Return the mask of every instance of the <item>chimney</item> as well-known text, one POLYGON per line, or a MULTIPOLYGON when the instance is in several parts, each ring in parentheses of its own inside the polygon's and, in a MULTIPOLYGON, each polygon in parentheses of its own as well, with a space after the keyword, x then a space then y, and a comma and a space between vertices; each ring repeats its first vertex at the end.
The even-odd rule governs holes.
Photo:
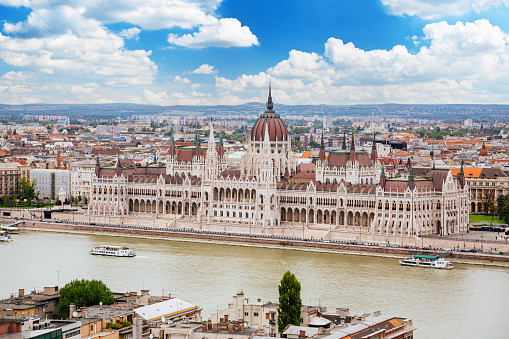
POLYGON ((305 330, 300 330, 299 333, 299 338, 304 338, 306 337, 305 332, 305 330))
POLYGON ((227 322, 228 322, 228 314, 225 314, 224 317, 224 321, 227 322))
POLYGON ((71 319, 73 318, 73 314, 76 310, 76 305, 72 303, 71 303, 69 307, 69 318, 71 319))
POLYGON ((24 289, 19 289, 19 297, 24 297, 24 289))

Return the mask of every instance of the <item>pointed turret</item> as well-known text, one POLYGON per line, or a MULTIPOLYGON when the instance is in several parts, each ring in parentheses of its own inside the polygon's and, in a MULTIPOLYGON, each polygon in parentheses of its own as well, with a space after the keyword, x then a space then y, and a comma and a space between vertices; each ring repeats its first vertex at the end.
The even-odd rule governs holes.
POLYGON ((95 173, 97 177, 99 177, 101 168, 100 167, 99 157, 99 153, 97 153, 96 162, 95 173))
POLYGON ((324 145, 323 132, 322 130, 321 141, 319 155, 319 161, 324 162, 326 159, 325 149, 324 145))
POLYGON ((222 130, 219 135, 219 141, 217 149, 218 147, 218 154, 220 158, 224 157, 224 152, 225 154, 224 147, 224 140, 223 142, 224 135, 222 130))
POLYGON ((157 157, 155 152, 154 151, 153 164, 157 164, 157 157))
POLYGON ((435 170, 434 152, 433 143, 433 137, 431 143, 430 156, 432 160, 432 169, 435 170))
POLYGON ((118 177, 119 176, 122 174, 122 171, 120 159, 120 154, 118 154, 117 157, 117 161, 115 171, 115 173, 118 177))
POLYGON ((342 150, 346 150, 347 149, 346 144, 346 132, 344 129, 343 133, 343 137, 342 150))
POLYGON ((414 190, 415 186, 415 182, 412 165, 410 160, 410 158, 408 162, 410 166, 409 167, 408 185, 408 187, 411 189, 409 190, 414 190))
POLYGON ((373 164, 378 160, 377 148, 376 146, 375 131, 373 134, 373 141, 372 146, 371 155, 370 159, 373 164))
POLYGON ((354 134, 352 133, 351 145, 350 148, 349 161, 353 162, 352 163, 356 161, 355 143, 354 138, 354 134))
POLYGON ((385 170, 385 166, 386 165, 382 164, 382 170, 380 176, 380 180, 379 185, 384 189, 385 189, 386 181, 385 170))
POLYGON ((462 159, 460 170, 458 175, 461 187, 462 188, 466 187, 465 186, 465 179, 463 167, 464 162, 462 159))

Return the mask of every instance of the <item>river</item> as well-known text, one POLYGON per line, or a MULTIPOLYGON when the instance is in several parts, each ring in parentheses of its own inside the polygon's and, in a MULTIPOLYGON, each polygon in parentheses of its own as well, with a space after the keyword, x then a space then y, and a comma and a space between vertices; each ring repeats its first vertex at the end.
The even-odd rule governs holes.
POLYGON ((254 301, 258 298, 277 302, 279 281, 286 270, 292 271, 301 283, 303 304, 320 304, 332 310, 336 307, 348 307, 353 311, 361 313, 381 310, 382 314, 411 318, 416 328, 415 338, 508 338, 509 269, 472 265, 455 265, 455 269, 446 271, 399 266, 397 259, 299 251, 158 240, 40 232, 24 230, 11 243, 0 243, 0 297, 6 297, 22 288, 28 291, 59 283, 61 287, 74 278, 101 279, 115 292, 138 291, 149 288, 152 295, 171 294, 202 307, 202 315, 206 320, 217 308, 224 309, 239 290, 243 290, 246 297, 254 301), (137 253, 136 258, 115 258, 88 255, 88 250, 101 244, 127 245, 134 247, 137 253))

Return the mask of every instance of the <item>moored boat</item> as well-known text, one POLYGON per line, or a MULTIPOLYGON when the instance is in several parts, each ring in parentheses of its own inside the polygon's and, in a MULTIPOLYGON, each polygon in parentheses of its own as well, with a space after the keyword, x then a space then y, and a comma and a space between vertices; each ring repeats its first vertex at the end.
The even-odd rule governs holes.
POLYGON ((96 247, 89 252, 90 254, 95 255, 113 256, 120 257, 132 257, 136 256, 136 255, 133 248, 126 247, 122 246, 102 245, 98 247, 96 247))
POLYGON ((399 261, 401 265, 412 266, 425 267, 441 269, 451 269, 455 267, 450 262, 439 256, 427 255, 419 255, 417 254, 412 257, 399 261))
POLYGON ((0 232, 0 241, 2 242, 6 242, 13 241, 13 240, 8 232, 0 232))

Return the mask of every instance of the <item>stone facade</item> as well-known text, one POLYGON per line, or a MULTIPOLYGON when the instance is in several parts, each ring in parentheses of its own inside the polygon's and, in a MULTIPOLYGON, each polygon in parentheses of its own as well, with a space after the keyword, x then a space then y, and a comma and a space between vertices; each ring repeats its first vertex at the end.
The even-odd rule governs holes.
POLYGON ((202 147, 198 141, 194 147, 177 151, 172 143, 167 167, 159 166, 156 161, 151 165, 140 167, 119 158, 116 166, 102 167, 97 163, 93 180, 89 213, 98 216, 122 216, 138 214, 189 220, 200 229, 204 225, 224 225, 256 233, 267 234, 297 225, 303 228, 317 227, 332 230, 356 231, 385 236, 417 236, 425 234, 449 234, 468 230, 468 189, 462 172, 456 178, 447 170, 432 170, 427 177, 414 178, 410 163, 410 175, 405 178, 386 179, 383 166, 377 161, 376 147, 370 156, 365 152, 355 151, 353 136, 351 148, 326 157, 322 142, 315 180, 308 183, 292 182, 291 178, 297 171, 296 158, 292 151, 286 127, 274 110, 270 93, 267 110, 256 122, 251 135, 250 150, 241 162, 241 169, 230 169, 221 144, 216 146, 212 122, 207 147, 202 147))

